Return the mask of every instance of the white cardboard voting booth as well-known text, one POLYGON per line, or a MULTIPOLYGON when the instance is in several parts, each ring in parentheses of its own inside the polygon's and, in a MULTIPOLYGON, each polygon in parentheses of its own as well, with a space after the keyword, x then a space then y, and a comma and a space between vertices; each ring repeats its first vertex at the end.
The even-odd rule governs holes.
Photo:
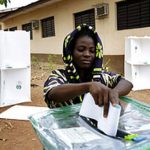
POLYGON ((18 30, 16 31, 0 31, 0 107, 6 106, 18 103, 24 102, 31 101, 30 86, 31 71, 30 64, 30 36, 29 32, 18 30))
POLYGON ((146 89, 150 89, 150 52, 150 37, 148 36, 142 37, 130 36, 125 39, 125 78, 132 82, 134 87, 133 86, 133 90, 139 90, 146 89))

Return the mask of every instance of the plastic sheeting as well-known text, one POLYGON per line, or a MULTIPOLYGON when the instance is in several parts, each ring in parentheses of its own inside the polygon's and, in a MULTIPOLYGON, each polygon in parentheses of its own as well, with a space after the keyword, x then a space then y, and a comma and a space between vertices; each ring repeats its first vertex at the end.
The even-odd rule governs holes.
POLYGON ((123 114, 121 115, 119 123, 119 131, 139 134, 146 139, 139 142, 131 141, 127 141, 120 137, 113 138, 103 134, 96 129, 87 124, 78 114, 80 109, 81 104, 78 104, 61 108, 57 108, 35 114, 29 117, 29 119, 39 138, 45 150, 94 150, 101 150, 99 149, 108 150, 146 150, 150 150, 150 106, 139 102, 135 100, 126 97, 122 97, 122 100, 126 102, 127 106, 123 114))

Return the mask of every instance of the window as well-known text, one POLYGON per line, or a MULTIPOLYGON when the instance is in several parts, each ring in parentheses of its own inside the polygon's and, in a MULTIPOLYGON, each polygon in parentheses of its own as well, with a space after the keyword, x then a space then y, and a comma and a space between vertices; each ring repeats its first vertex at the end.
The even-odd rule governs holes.
POLYGON ((32 40, 33 39, 32 30, 32 24, 30 23, 26 23, 28 24, 23 24, 22 26, 22 30, 29 31, 30 31, 30 39, 32 40))
POLYGON ((94 9, 89 9, 91 10, 88 10, 80 12, 74 14, 75 20, 75 27, 77 27, 79 25, 84 23, 91 26, 95 29, 95 14, 94 9))
POLYGON ((150 0, 137 0, 135 1, 132 0, 128 1, 122 1, 117 3, 117 26, 118 30, 127 29, 137 28, 148 27, 150 26, 150 0))
POLYGON ((41 20, 42 33, 42 37, 44 38, 48 37, 55 36, 55 28, 54 21, 54 17, 49 17, 41 20))
POLYGON ((13 27, 9 28, 9 31, 13 31, 17 30, 17 27, 13 27))

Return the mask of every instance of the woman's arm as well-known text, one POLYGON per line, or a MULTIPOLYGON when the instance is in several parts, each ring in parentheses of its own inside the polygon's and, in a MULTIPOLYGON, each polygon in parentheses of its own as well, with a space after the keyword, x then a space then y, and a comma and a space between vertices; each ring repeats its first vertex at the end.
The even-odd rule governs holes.
POLYGON ((110 89, 106 86, 99 82, 87 82, 85 83, 67 84, 65 84, 59 85, 51 89, 47 94, 47 98, 49 101, 52 100, 56 102, 57 103, 61 102, 66 101, 80 95, 84 94, 88 92, 90 92, 94 99, 96 104, 100 106, 102 106, 104 104, 106 116, 108 114, 109 100, 109 93, 110 89))
POLYGON ((90 83, 88 82, 84 83, 76 83, 70 84, 72 83, 67 84, 63 84, 55 87, 50 90, 47 95, 47 98, 50 100, 52 100, 56 102, 61 102, 66 101, 75 97, 83 94, 89 91, 89 87, 90 83))
MULTIPOLYGON (((119 97, 122 96, 126 95, 131 91, 133 86, 132 83, 127 80, 123 79, 121 79, 116 86, 112 89, 110 89, 109 94, 109 98, 113 105, 118 104, 118 103, 125 107, 125 104, 122 100, 121 102, 119 97)), ((107 106, 105 111, 107 113, 108 110, 107 109, 108 108, 107 106)))
POLYGON ((119 96, 123 96, 128 94, 131 90, 133 88, 133 84, 127 80, 123 79, 121 79, 118 83, 114 89, 115 90, 118 92, 119 96))
POLYGON ((110 89, 109 94, 109 98, 112 103, 112 104, 116 104, 117 103, 118 104, 120 100, 119 97, 122 96, 127 95, 131 90, 133 86, 132 83, 127 80, 123 79, 121 79, 116 86, 112 89, 110 89))
POLYGON ((75 97, 81 95, 85 93, 90 92, 94 99, 96 104, 100 106, 104 105, 104 116, 107 116, 109 107, 109 100, 113 104, 119 103, 119 96, 122 96, 128 94, 132 88, 132 84, 128 81, 123 79, 121 79, 114 89, 111 89, 99 82, 87 82, 83 83, 67 84, 63 84, 55 87, 50 90, 47 94, 47 96, 48 100, 52 100, 56 102, 57 103, 61 102, 66 101, 75 97))

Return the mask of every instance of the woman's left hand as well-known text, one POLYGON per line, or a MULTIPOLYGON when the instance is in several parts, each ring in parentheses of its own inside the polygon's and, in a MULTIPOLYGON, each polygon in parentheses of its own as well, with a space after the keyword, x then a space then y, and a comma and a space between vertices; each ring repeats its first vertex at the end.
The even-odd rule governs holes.
POLYGON ((119 104, 120 98, 119 100, 119 95, 118 91, 114 89, 110 89, 108 95, 109 93, 109 101, 113 104, 111 105, 119 104))

